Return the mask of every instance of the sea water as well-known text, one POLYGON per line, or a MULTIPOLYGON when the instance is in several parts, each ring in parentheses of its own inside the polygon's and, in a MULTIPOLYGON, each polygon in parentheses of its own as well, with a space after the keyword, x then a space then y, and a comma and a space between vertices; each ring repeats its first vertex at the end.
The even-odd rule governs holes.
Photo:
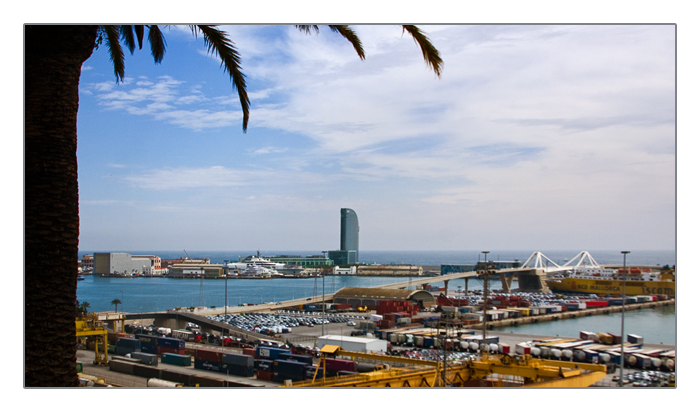
MULTIPOLYGON (((77 299, 81 302, 89 302, 91 311, 115 310, 112 300, 118 299, 123 303, 117 306, 120 311, 133 312, 163 311, 177 307, 222 307, 226 301, 232 306, 289 300, 332 293, 344 287, 376 287, 401 281, 395 277, 327 276, 323 278, 270 279, 187 279, 151 277, 119 278, 85 276, 85 280, 78 282, 77 299)), ((500 328, 499 331, 550 336, 578 336, 579 331, 604 332, 620 331, 621 317, 620 312, 611 314, 500 328)), ((645 342, 675 344, 676 334, 676 315, 675 306, 669 306, 625 312, 625 332, 644 336, 645 342)), ((438 266, 442 264, 474 264, 485 257, 478 251, 367 251, 361 253, 361 260, 368 263, 391 264, 405 263, 421 266, 438 266)), ((634 251, 627 256, 627 265, 676 265, 675 251, 634 251)), ((211 252, 192 250, 188 254, 194 258, 209 258, 212 263, 222 263, 226 260, 235 262, 241 257, 257 254, 257 251, 211 252)), ((488 260, 503 261, 514 260, 525 261, 532 252, 520 251, 492 251, 488 256, 488 260)), ((622 257, 619 251, 589 251, 599 264, 622 264, 622 257)), ((550 259, 561 266, 581 251, 541 251, 550 259)), ((183 253, 163 251, 157 252, 131 251, 135 255, 156 255, 164 259, 181 258, 183 253)), ((261 256, 290 255, 306 256, 321 254, 317 252, 261 251, 261 256)), ((469 290, 478 290, 483 288, 481 281, 469 280, 469 290)), ((465 282, 459 281, 448 284, 453 292, 465 282)), ((444 282, 436 282, 435 286, 444 287, 444 282)), ((92 253, 80 251, 80 256, 92 253)))

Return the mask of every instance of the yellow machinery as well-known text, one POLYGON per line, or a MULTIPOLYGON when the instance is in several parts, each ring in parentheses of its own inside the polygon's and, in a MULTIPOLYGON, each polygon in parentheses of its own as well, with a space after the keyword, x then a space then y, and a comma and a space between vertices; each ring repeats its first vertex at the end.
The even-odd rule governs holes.
POLYGON ((84 318, 76 318, 75 324, 76 326, 76 336, 77 338, 94 336, 96 341, 95 344, 95 357, 94 364, 108 364, 108 331, 104 326, 103 322, 98 319, 98 315, 94 313, 88 313, 84 318), (102 352, 99 351, 101 343, 102 352))
POLYGON ((506 355, 486 355, 478 359, 460 363, 452 363, 445 366, 442 362, 346 351, 337 346, 327 345, 321 349, 321 357, 313 380, 293 383, 291 387, 425 387, 448 386, 506 386, 529 387, 587 387, 606 377, 606 366, 600 365, 534 359, 527 355, 513 357, 506 355), (384 365, 383 369, 365 373, 324 379, 322 370, 319 376, 319 370, 325 368, 325 360, 327 355, 342 356, 375 360, 384 365), (389 367, 390 364, 413 365, 409 367, 389 367))

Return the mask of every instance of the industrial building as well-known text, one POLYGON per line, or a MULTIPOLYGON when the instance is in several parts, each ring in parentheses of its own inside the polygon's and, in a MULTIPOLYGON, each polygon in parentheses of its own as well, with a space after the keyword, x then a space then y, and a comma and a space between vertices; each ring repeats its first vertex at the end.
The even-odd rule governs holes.
POLYGON ((329 258, 337 265, 351 265, 359 263, 359 223, 357 215, 354 210, 347 208, 341 208, 340 250, 329 251, 329 258))
POLYGON ((177 264, 173 264, 169 269, 169 277, 181 277, 185 278, 189 277, 200 278, 210 278, 223 277, 224 273, 223 267, 221 264, 187 263, 181 263, 177 264))
POLYGON ((137 257, 127 253, 94 253, 94 274, 115 275, 126 275, 135 273, 142 275, 150 275, 153 267, 151 258, 147 257, 137 257))
POLYGON ((321 255, 313 255, 304 257, 300 256, 282 255, 265 257, 263 258, 275 263, 282 263, 291 266, 298 266, 304 268, 321 268, 334 265, 332 260, 321 255))
POLYGON ((409 301, 415 303, 422 303, 424 307, 428 307, 434 304, 436 299, 430 292, 423 290, 390 289, 386 288, 365 288, 345 287, 336 292, 333 299, 333 303, 338 304, 350 304, 354 307, 363 306, 374 307, 379 306, 381 301, 409 301))

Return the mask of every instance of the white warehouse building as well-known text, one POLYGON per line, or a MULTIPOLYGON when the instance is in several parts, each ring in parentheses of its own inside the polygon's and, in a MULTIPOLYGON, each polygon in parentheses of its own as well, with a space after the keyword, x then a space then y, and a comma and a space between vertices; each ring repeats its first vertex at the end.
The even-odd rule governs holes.
POLYGON ((126 274, 137 273, 141 275, 148 275, 152 274, 153 268, 152 258, 148 257, 137 257, 127 253, 94 253, 94 274, 98 275, 105 274, 126 274))

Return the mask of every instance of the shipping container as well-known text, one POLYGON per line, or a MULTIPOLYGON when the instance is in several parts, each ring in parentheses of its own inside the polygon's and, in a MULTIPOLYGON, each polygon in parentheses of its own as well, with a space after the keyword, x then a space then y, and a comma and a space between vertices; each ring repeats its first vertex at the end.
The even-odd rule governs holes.
POLYGON ((116 346, 119 347, 132 348, 130 349, 138 350, 141 348, 141 344, 140 340, 136 339, 128 338, 118 338, 116 342, 116 346))
POLYGON ((312 365, 313 363, 313 359, 311 356, 305 355, 287 353, 283 353, 279 355, 278 359, 280 360, 284 360, 295 361, 308 364, 308 365, 312 365))
POLYGON ((132 352, 131 355, 132 358, 141 360, 141 363, 146 364, 144 365, 157 366, 158 364, 158 357, 157 355, 140 352, 132 352))
POLYGON ((160 374, 160 369, 153 367, 145 365, 139 364, 133 364, 133 375, 143 377, 148 379, 151 378, 159 378, 160 374))
POLYGON ((643 337, 638 335, 632 334, 628 334, 627 337, 627 342, 635 344, 643 344, 643 337))
POLYGON ((154 354, 158 354, 158 350, 157 346, 141 343, 141 349, 140 351, 144 353, 154 354))
POLYGON ((222 363, 223 357, 223 352, 208 350, 196 349, 194 355, 195 360, 199 360, 204 361, 216 363, 222 363))
POLYGON ((195 358, 194 363, 194 368, 197 369, 206 370, 221 373, 226 373, 228 365, 218 362, 214 362, 195 358))
POLYGON ((155 336, 139 334, 136 334, 135 337, 137 339, 143 344, 141 345, 145 344, 150 345, 156 347, 157 345, 157 337, 155 336))
POLYGON ((283 353, 291 353, 291 350, 287 349, 276 348, 260 346, 256 350, 256 358, 261 359, 269 359, 274 360, 278 359, 279 355, 283 353))
POLYGON ((529 355, 531 351, 531 347, 527 344, 519 343, 520 344, 516 344, 516 354, 523 355, 529 355))
POLYGON ((184 355, 185 353, 185 349, 177 349, 166 347, 162 347, 160 346, 156 348, 156 354, 158 355, 162 355, 166 353, 171 353, 175 354, 184 355))
POLYGON ((355 362, 350 360, 334 359, 325 359, 325 366, 326 370, 331 371, 338 371, 342 370, 349 371, 356 371, 355 362))
POLYGON ((270 360, 256 360, 258 359, 254 360, 254 369, 259 370, 272 372, 272 369, 274 361, 270 360))
POLYGON ((185 349, 185 341, 181 339, 170 338, 164 337, 158 337, 156 341, 156 346, 177 349, 185 349))
POLYGON ((164 353, 161 358, 161 362, 164 363, 176 365, 181 366, 191 366, 191 356, 187 355, 174 354, 170 353, 164 353))
POLYGON ((133 375, 134 367, 135 363, 112 359, 109 362, 109 369, 116 372, 133 375))
POLYGON ((248 367, 254 367, 254 359, 252 356, 233 353, 224 353, 222 357, 222 363, 232 365, 248 367))
POLYGON ((255 374, 257 379, 267 381, 272 381, 273 379, 273 373, 271 369, 269 370, 256 370, 255 374))

